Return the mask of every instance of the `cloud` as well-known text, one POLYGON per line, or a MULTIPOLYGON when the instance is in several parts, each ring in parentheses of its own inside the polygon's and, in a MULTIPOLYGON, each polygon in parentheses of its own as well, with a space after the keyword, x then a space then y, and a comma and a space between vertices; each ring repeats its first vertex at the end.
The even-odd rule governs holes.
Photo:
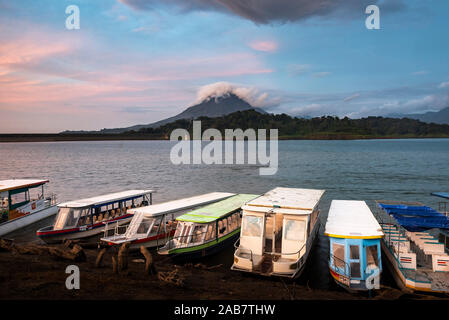
POLYGON ((443 82, 437 87, 441 88, 445 88, 449 87, 449 81, 447 82, 443 82))
POLYGON ((412 73, 412 75, 424 75, 428 74, 428 71, 427 71, 421 70, 423 71, 417 71, 412 73))
POLYGON ((292 64, 287 67, 287 71, 289 75, 294 76, 300 75, 305 73, 310 70, 311 66, 308 64, 292 64))
POLYGON ((270 53, 275 52, 278 48, 278 44, 274 41, 254 41, 249 44, 249 45, 251 48, 257 51, 270 52, 270 53))
POLYGON ((234 94, 240 98, 244 100, 254 107, 271 107, 279 104, 279 100, 276 98, 270 98, 267 92, 260 93, 256 88, 252 87, 245 87, 239 86, 226 82, 217 82, 200 87, 197 93, 197 98, 194 104, 197 104, 209 99, 220 97, 229 94, 234 94))
POLYGON ((355 99, 359 97, 360 95, 361 94, 358 93, 354 94, 345 98, 343 101, 346 102, 348 102, 355 99))
POLYGON ((312 74, 313 77, 317 78, 321 78, 327 76, 331 74, 331 72, 320 72, 312 74))
POLYGON ((250 20, 258 24, 265 24, 277 22, 283 23, 303 20, 314 16, 323 17, 335 16, 347 18, 348 16, 358 18, 367 6, 373 4, 382 4, 382 8, 383 12, 395 12, 405 9, 404 0, 335 0, 331 1, 327 0, 261 0, 253 1, 231 0, 118 0, 122 3, 131 7, 136 10, 153 10, 159 8, 166 8, 173 9, 179 12, 200 11, 216 11, 234 15, 250 20))

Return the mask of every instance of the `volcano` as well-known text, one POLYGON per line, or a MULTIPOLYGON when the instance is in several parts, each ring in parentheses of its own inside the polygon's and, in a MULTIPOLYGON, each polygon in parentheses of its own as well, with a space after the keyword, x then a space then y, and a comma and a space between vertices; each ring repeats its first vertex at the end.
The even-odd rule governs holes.
POLYGON ((218 97, 210 97, 204 100, 200 103, 189 107, 177 115, 146 125, 137 125, 125 128, 107 129, 102 129, 100 133, 111 134, 120 133, 132 130, 137 131, 143 128, 156 128, 165 124, 173 122, 182 119, 195 119, 202 116, 211 118, 218 117, 239 111, 252 110, 262 113, 267 113, 263 110, 252 106, 247 102, 231 92, 226 94, 218 97))

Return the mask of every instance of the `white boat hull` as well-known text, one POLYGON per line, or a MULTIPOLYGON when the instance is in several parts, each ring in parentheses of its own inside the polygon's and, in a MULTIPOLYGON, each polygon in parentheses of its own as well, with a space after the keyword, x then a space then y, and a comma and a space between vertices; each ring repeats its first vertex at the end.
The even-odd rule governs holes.
POLYGON ((55 205, 27 215, 5 222, 0 225, 0 237, 10 233, 27 226, 41 220, 56 214, 58 211, 58 207, 55 205))

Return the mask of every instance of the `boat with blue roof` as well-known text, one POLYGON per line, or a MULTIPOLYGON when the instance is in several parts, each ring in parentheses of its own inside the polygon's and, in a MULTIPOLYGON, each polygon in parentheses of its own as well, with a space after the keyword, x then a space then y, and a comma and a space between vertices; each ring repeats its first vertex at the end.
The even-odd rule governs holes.
POLYGON ((400 287, 412 291, 443 293, 449 293, 449 258, 446 239, 441 235, 447 234, 449 227, 449 219, 446 211, 440 211, 419 202, 389 201, 380 201, 376 201, 378 208, 376 216, 385 234, 382 243, 382 249, 386 256, 394 278, 400 287))

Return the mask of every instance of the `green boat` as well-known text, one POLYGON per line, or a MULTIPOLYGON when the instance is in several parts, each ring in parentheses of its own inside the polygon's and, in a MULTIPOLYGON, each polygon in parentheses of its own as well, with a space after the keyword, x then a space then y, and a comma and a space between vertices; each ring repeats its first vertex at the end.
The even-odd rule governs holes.
POLYGON ((241 223, 241 207, 246 203, 260 196, 259 195, 249 194, 239 194, 229 198, 189 212, 176 218, 178 222, 174 237, 164 246, 158 250, 158 254, 171 256, 173 258, 187 260, 199 258, 213 254, 234 243, 239 236, 241 223))

